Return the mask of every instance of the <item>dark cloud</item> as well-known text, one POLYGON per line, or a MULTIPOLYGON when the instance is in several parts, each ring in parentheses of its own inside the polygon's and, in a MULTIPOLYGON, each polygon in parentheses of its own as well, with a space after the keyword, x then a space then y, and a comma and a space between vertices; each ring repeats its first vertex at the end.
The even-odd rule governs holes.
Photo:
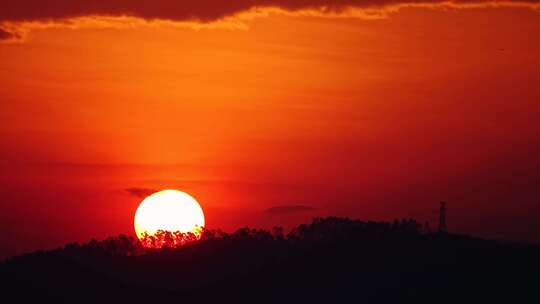
POLYGON ((125 189, 126 192, 133 196, 140 198, 144 198, 153 193, 157 192, 159 190, 149 188, 133 187, 125 189))
POLYGON ((20 33, 16 32, 9 31, 4 29, 0 28, 0 40, 20 40, 22 39, 22 35, 20 33))
POLYGON ((269 208, 265 210, 264 209, 264 213, 269 214, 287 214, 298 213, 309 212, 317 210, 316 208, 310 206, 304 205, 284 205, 280 206, 277 206, 269 208))
MULTIPOLYGON (((317 9, 323 13, 338 13, 348 8, 367 8, 372 9, 395 5, 435 5, 449 3, 441 0, 233 0, 201 0, 193 1, 171 0, 109 0, 105 1, 79 0, 0 0, 0 23, 5 22, 40 21, 55 21, 88 16, 129 16, 152 20, 192 21, 207 22, 215 21, 225 17, 230 16, 256 8, 278 8, 293 12, 308 9, 317 9)), ((485 4, 489 5, 496 4, 528 6, 537 6, 540 0, 479 0, 475 1, 463 0, 458 0, 450 3, 454 5, 485 4)))
POLYGON ((4 40, 11 39, 12 37, 12 33, 5 31, 0 28, 0 40, 4 40))

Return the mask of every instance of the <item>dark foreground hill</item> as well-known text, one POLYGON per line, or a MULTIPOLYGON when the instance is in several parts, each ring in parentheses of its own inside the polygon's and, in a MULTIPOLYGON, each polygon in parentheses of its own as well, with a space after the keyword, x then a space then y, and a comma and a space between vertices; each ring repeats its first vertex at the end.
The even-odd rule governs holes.
POLYGON ((202 239, 177 248, 145 249, 132 238, 122 236, 80 245, 75 243, 56 250, 34 253, 12 258, 0 265, 2 299, 12 299, 10 303, 34 302, 39 303, 211 303, 249 302, 254 303, 397 303, 409 302, 436 303, 440 302, 477 303, 505 302, 510 303, 540 303, 539 247, 484 240, 463 236, 422 231, 421 226, 411 219, 392 223, 358 221, 331 217, 314 220, 310 225, 300 225, 285 236, 279 227, 271 231, 241 229, 231 234, 205 230, 202 239))

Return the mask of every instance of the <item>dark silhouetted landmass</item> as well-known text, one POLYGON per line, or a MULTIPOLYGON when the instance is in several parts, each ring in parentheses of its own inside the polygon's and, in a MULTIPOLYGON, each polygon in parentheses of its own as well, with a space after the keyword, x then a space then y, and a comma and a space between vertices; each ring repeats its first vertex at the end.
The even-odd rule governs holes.
POLYGON ((201 238, 182 243, 170 242, 162 248, 148 248, 132 237, 122 236, 81 244, 73 243, 52 251, 40 251, 8 259, 0 267, 2 299, 17 299, 10 303, 30 302, 41 303, 235 303, 239 302, 262 303, 441 303, 491 303, 496 302, 519 303, 537 303, 540 298, 538 263, 540 251, 538 246, 492 241, 445 233, 433 233, 426 231, 414 220, 388 222, 367 222, 342 218, 315 218, 311 224, 298 226, 286 234, 279 226, 269 231, 244 228, 232 233, 204 230, 201 238))

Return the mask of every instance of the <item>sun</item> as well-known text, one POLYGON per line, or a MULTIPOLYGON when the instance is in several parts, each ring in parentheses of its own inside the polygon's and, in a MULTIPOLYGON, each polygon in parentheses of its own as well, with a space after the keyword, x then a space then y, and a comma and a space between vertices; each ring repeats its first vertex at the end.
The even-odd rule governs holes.
POLYGON ((178 231, 184 233, 192 232, 198 236, 205 224, 205 220, 203 210, 197 201, 190 195, 181 191, 175 190, 164 190, 152 194, 144 199, 140 204, 135 214, 134 221, 135 231, 139 240, 143 238, 144 234, 153 235, 159 230, 174 232, 178 231))

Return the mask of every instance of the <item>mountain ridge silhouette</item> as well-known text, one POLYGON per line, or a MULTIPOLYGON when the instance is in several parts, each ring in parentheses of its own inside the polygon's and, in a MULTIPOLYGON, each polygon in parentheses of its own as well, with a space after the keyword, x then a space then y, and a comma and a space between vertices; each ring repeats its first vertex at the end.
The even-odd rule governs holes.
POLYGON ((283 303, 295 302, 308 303, 374 302, 389 303, 402 302, 499 301, 538 298, 535 286, 540 254, 540 246, 536 245, 495 241, 448 233, 434 233, 427 231, 415 220, 407 219, 391 222, 380 222, 353 220, 346 218, 328 217, 314 219, 311 223, 298 225, 287 234, 279 227, 269 230, 242 228, 232 233, 210 230, 205 230, 200 239, 188 243, 157 248, 146 248, 135 238, 122 235, 100 241, 94 240, 84 244, 71 243, 55 250, 41 251, 10 258, 0 264, 0 275, 4 296, 25 302, 136 303, 163 301, 173 302, 194 301, 205 303, 220 301, 283 303))

